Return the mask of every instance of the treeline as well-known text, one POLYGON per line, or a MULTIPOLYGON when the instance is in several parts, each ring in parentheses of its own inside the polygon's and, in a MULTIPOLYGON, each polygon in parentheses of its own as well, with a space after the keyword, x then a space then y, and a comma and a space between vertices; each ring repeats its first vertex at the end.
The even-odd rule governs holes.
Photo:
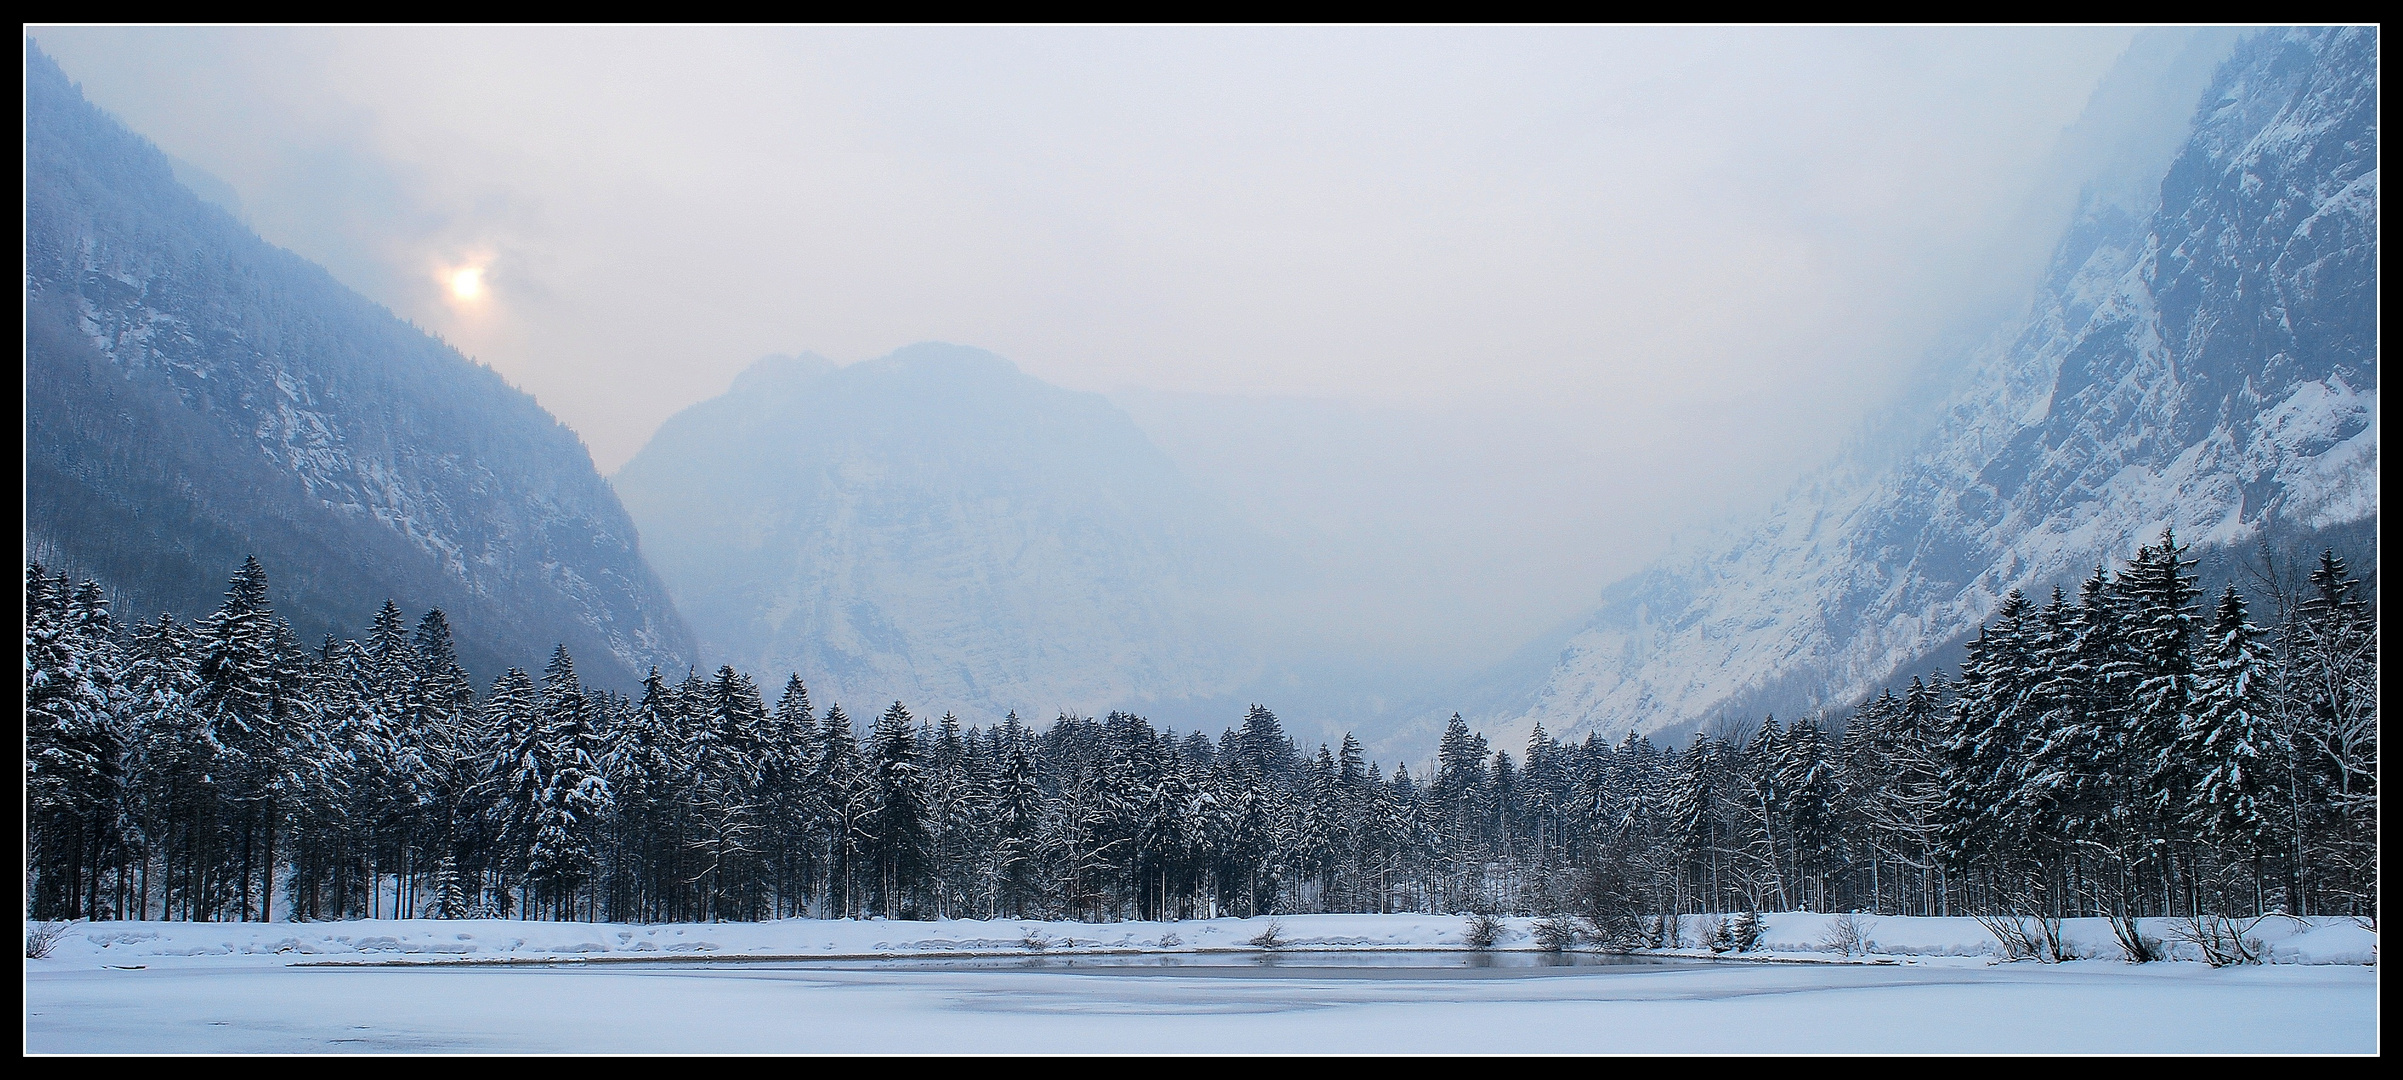
POLYGON ((583 687, 563 647, 539 677, 512 668, 479 695, 457 663, 442 611, 410 623, 388 602, 362 638, 303 648, 269 606, 265 571, 246 561, 218 610, 197 622, 113 623, 101 587, 27 568, 28 890, 33 917, 216 919, 505 916, 640 921, 761 919, 787 916, 1175 918, 1313 911, 1475 910, 1582 914, 1600 935, 1633 941, 1663 913, 1807 909, 1919 914, 2145 915, 2370 912, 2376 903, 2376 621, 2368 589, 2331 553, 2290 589, 2270 580, 2267 630, 2232 587, 2206 609, 2176 541, 2166 534, 2122 568, 2039 605, 2013 593, 1955 677, 1922 677, 1841 717, 1704 733, 1683 749, 1533 735, 1522 757, 1495 750, 1455 715, 1428 776, 1369 762, 1356 738, 1305 752, 1260 705, 1219 736, 1158 730, 1139 716, 1061 717, 1039 732, 1010 715, 990 727, 915 718, 897 701, 862 730, 837 704, 818 711, 797 675, 769 699, 743 672, 649 678, 635 698, 583 687))

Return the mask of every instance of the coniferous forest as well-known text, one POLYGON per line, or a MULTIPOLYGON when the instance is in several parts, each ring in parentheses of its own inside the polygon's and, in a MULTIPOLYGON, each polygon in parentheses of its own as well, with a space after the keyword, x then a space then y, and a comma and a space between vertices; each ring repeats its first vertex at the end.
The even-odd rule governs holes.
POLYGON ((443 611, 411 619, 388 601, 356 639, 303 644, 271 608, 266 570, 247 560, 212 614, 119 624, 100 584, 26 568, 28 889, 34 918, 218 920, 507 917, 628 921, 751 920, 788 917, 1164 919, 1299 912, 1478 911, 1582 916, 1605 942, 1661 944, 1662 914, 1800 909, 1918 915, 2112 916, 2370 913, 2377 898, 2375 590, 2333 553, 2216 596, 2200 593, 2184 548, 2167 533, 2121 565, 2036 598, 2010 594, 1955 671, 1924 674, 1841 715, 1714 725, 1683 747, 1534 735, 1520 752, 1495 748, 1454 716, 1431 769, 1369 762, 1359 742, 1299 747, 1261 705, 1221 733, 1163 731, 1136 715, 974 723, 913 715, 900 701, 855 719, 838 703, 815 704, 800 676, 766 687, 734 668, 648 678, 635 697, 585 687, 563 646, 540 674, 511 669, 480 690, 459 666, 443 611))

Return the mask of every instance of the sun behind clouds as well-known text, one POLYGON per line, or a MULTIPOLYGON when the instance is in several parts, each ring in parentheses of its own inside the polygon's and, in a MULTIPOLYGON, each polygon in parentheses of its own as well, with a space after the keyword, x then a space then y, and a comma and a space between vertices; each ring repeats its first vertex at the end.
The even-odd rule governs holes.
POLYGON ((485 272, 483 266, 459 268, 447 274, 449 287, 455 299, 465 301, 473 301, 481 298, 485 291, 483 276, 485 272))

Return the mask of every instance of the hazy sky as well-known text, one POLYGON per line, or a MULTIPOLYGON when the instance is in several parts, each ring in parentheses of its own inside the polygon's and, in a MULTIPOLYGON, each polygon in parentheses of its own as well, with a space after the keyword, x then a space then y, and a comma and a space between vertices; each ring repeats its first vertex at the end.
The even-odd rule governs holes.
POLYGON ((624 462, 673 411, 715 394, 759 354, 813 350, 848 363, 929 338, 985 346, 1068 388, 1308 396, 1386 410, 1449 410, 1453 433, 1497 426, 1591 481, 1542 513, 1558 559, 1581 559, 1570 596, 1519 569, 1533 606, 1566 613, 1656 550, 1669 527, 1757 504, 1829 454, 1867 411, 1889 399, 1947 321, 2010 292, 2055 238, 2009 227, 2040 182, 2046 155, 2135 31, 2124 29, 1326 28, 34 29, 29 31, 98 105, 237 190, 256 229, 503 372, 582 434, 605 474, 624 462), (460 269, 481 269, 481 293, 460 297, 460 269))

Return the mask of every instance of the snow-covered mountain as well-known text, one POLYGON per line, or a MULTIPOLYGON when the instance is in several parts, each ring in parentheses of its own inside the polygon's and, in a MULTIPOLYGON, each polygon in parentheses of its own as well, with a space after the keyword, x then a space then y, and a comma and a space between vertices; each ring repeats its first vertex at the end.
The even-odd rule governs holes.
POLYGON ((695 628, 706 663, 728 662, 772 680, 797 671, 821 703, 833 699, 858 714, 896 699, 929 714, 952 708, 983 723, 1009 710, 1047 721, 1058 709, 1093 711, 1226 693, 1237 665, 1219 652, 1207 602, 1230 582, 1228 525, 1199 490, 1107 399, 1042 383, 989 351, 923 343, 844 368, 817 356, 765 358, 740 376, 726 394, 678 413, 612 480, 644 534, 646 548, 695 628))
POLYGON ((247 554, 268 568, 273 602, 304 640, 360 634, 386 598, 415 614, 439 605, 452 621, 462 664, 487 679, 509 664, 538 669, 557 643, 566 643, 589 678, 630 688, 653 663, 681 670, 692 653, 689 632, 639 551, 634 527, 577 436, 495 373, 341 285, 321 268, 270 244, 180 183, 166 154, 84 100, 79 89, 29 41, 26 72, 27 558, 102 581, 118 595, 120 615, 206 615, 247 554))
POLYGON ((1804 482, 1756 525, 1696 545, 1611 589, 1518 722, 1612 736, 1826 705, 1840 707, 1930 661, 1974 629, 2014 587, 2039 592, 2121 559, 2169 525, 2201 551, 2376 525, 2377 32, 2372 27, 2262 32, 2239 43, 2206 92, 2184 145, 2142 203, 2094 188, 2029 310, 1983 349, 1916 447, 1900 456, 1863 451, 1804 482))

